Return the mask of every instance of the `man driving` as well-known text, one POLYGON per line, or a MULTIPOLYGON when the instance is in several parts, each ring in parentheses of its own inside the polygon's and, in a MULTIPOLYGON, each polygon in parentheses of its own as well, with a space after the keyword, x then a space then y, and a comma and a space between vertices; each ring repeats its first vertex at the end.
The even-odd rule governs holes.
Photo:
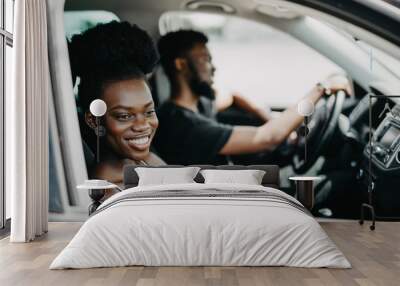
MULTIPOLYGON (((236 126, 219 123, 216 119, 216 114, 213 103, 215 92, 212 86, 215 69, 212 63, 212 58, 207 47, 208 38, 203 33, 191 30, 182 30, 168 33, 160 38, 158 45, 162 66, 170 82, 171 87, 169 100, 162 105, 157 112, 160 123, 155 138, 155 146, 161 157, 169 164, 227 164, 226 155, 248 154, 272 150, 285 141, 289 134, 297 128, 303 121, 303 117, 299 115, 295 104, 283 111, 279 117, 270 119, 260 126, 236 126)), ((325 92, 323 86, 318 84, 307 93, 304 98, 315 104, 325 92)), ((349 90, 348 81, 329 85, 330 91, 349 90)))

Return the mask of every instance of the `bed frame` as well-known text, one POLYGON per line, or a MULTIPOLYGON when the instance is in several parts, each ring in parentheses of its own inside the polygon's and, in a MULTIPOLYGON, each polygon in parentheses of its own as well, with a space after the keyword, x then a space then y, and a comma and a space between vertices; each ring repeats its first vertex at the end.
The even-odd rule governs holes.
MULTIPOLYGON (((189 165, 192 166, 196 166, 202 169, 210 169, 233 170, 242 170, 251 169, 262 170, 267 171, 262 180, 262 185, 268 187, 280 189, 280 185, 279 166, 275 165, 251 165, 247 166, 239 165, 222 165, 218 166, 208 165, 189 165)), ((186 167, 182 165, 149 166, 125 165, 123 172, 123 178, 124 188, 129 188, 134 187, 138 185, 139 178, 134 168, 140 167, 153 168, 169 168, 186 167)), ((198 173, 194 180, 199 183, 203 183, 204 179, 200 173, 198 173)))

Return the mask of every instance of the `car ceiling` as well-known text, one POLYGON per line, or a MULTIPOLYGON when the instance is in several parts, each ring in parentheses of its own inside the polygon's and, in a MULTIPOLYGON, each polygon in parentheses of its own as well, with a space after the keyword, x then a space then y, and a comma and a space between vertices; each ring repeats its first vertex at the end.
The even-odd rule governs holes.
POLYGON ((65 6, 65 10, 103 10, 110 11, 116 14, 121 20, 125 20, 133 23, 137 23, 142 27, 154 35, 158 35, 158 21, 160 16, 165 12, 171 10, 180 10, 185 1, 179 0, 165 0, 161 1, 153 0, 99 0, 88 0, 84 1, 72 0, 66 0, 65 6))
MULTIPOLYGON (((194 1, 170 0, 156 1, 158 0, 150 0, 140 1, 136 0, 132 1, 126 0, 88 0, 84 1, 70 0, 66 0, 65 7, 65 11, 74 10, 106 10, 115 13, 121 20, 125 20, 134 23, 138 23, 143 28, 150 32, 154 36, 158 36, 158 24, 159 18, 164 12, 174 10, 188 10, 185 6, 186 4, 194 1)), ((258 5, 256 1, 251 1, 229 0, 231 1, 224 1, 235 8, 236 12, 234 15, 252 18, 252 14, 257 14, 254 8, 258 5)), ((202 1, 217 3, 222 1, 202 1)))
MULTIPOLYGON (((272 3, 272 12, 275 18, 274 12, 277 12, 284 1, 276 0, 252 0, 254 1, 226 0, 223 2, 216 0, 191 0, 165 0, 161 1, 153 0, 87 0, 83 1, 73 0, 66 0, 65 7, 65 11, 82 10, 103 10, 113 12, 122 20, 137 24, 149 32, 156 39, 159 35, 159 30, 158 25, 160 16, 167 11, 185 10, 189 10, 187 7, 188 3, 226 3, 234 7, 235 11, 234 15, 255 20, 260 20, 260 15, 264 19, 268 17, 257 12, 256 8, 261 3, 272 3)), ((289 0, 291 2, 306 6, 311 4, 315 5, 320 4, 327 4, 333 0, 289 0)), ((340 0, 334 3, 333 10, 339 11, 343 4, 340 0), (340 1, 342 4, 336 4, 340 1)), ((278 20, 289 25, 290 20, 286 21, 285 17, 278 20)), ((395 52, 399 54, 397 47, 395 52)), ((354 3, 354 1, 345 0, 354 3)))
MULTIPOLYGON (((120 19, 138 23, 144 28, 153 33, 157 32, 158 20, 161 14, 167 11, 187 9, 188 3, 203 3, 204 6, 208 3, 225 3, 231 5, 236 11, 235 15, 253 18, 257 13, 255 8, 260 4, 271 3, 279 9, 279 6, 286 1, 269 0, 255 0, 251 1, 229 0, 224 1, 212 0, 165 0, 161 1, 153 0, 87 0, 83 1, 73 0, 66 0, 65 6, 65 10, 106 10, 115 13, 120 19)), ((359 0, 287 0, 287 2, 292 2, 307 7, 313 8, 352 22, 371 30, 396 44, 400 43, 400 38, 396 26, 398 26, 400 19, 400 14, 396 9, 396 14, 391 11, 384 11, 375 7, 367 4, 371 1, 359 0)))

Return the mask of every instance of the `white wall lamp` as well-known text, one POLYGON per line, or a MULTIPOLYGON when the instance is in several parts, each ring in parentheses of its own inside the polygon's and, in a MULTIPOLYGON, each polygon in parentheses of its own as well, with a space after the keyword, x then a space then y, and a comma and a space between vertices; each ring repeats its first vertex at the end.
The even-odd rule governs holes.
POLYGON ((314 112, 314 105, 312 101, 308 99, 304 99, 298 103, 297 109, 298 113, 302 116, 304 116, 304 125, 301 132, 300 132, 303 137, 304 135, 305 141, 304 147, 305 151, 304 156, 304 160, 306 163, 307 159, 307 136, 309 132, 308 124, 309 122, 309 118, 314 112))
POLYGON ((96 159, 98 164, 100 160, 100 142, 99 138, 102 132, 103 134, 105 130, 101 130, 100 125, 100 117, 101 117, 105 114, 107 110, 107 106, 105 102, 100 99, 96 99, 91 102, 90 107, 90 111, 93 116, 95 116, 96 120, 96 130, 97 142, 96 159))

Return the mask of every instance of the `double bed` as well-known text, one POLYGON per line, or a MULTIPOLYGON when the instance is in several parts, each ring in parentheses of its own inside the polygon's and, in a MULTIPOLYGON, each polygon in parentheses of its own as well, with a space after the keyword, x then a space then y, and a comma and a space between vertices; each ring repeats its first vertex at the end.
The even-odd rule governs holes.
POLYGON ((197 166, 203 169, 214 169, 261 170, 265 171, 260 185, 228 183, 205 183, 200 173, 195 177, 195 183, 171 184, 138 185, 139 178, 134 166, 127 166, 124 170, 124 178, 125 190, 111 197, 101 204, 97 211, 87 220, 72 240, 50 265, 50 269, 106 267, 137 265, 152 266, 277 266, 351 268, 350 264, 313 217, 297 200, 279 190, 279 167, 269 165, 258 165, 256 166, 197 166))

